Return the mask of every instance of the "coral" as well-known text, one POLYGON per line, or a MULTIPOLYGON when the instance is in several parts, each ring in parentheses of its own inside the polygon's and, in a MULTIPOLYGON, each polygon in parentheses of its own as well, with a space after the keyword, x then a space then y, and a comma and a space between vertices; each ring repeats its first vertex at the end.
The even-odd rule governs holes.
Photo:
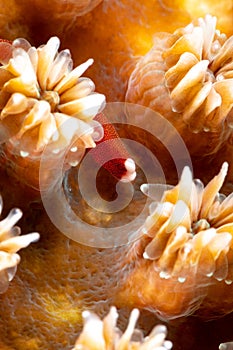
MULTIPOLYGON (((58 37, 53 37, 45 45, 38 48, 33 47, 24 39, 17 39, 2 50, 1 85, 1 112, 0 116, 2 129, 1 140, 5 154, 9 153, 13 154, 13 162, 17 156, 20 163, 25 162, 21 158, 27 158, 29 165, 31 158, 33 167, 46 148, 46 155, 54 167, 54 159, 61 159, 60 155, 67 151, 66 163, 71 166, 80 161, 80 149, 96 146, 93 139, 94 128, 101 129, 100 124, 92 119, 102 109, 105 103, 104 95, 93 92, 95 87, 93 82, 89 79, 80 77, 87 68, 94 62, 90 59, 72 70, 73 64, 69 50, 64 50, 58 53, 59 43, 58 37)), ((26 165, 20 164, 21 168, 26 165)))
MULTIPOLYGON (((193 180, 191 172, 188 167, 184 169, 179 184, 165 191, 161 199, 159 197, 163 185, 142 185, 143 192, 153 199, 151 206, 151 211, 142 229, 144 237, 131 248, 128 257, 131 267, 128 272, 127 287, 123 286, 123 295, 135 305, 153 310, 162 318, 172 318, 193 313, 208 295, 219 289, 223 293, 224 288, 226 294, 230 294, 233 277, 232 244, 233 225, 232 200, 232 194, 227 197, 219 193, 227 173, 228 164, 224 163, 219 174, 212 179, 205 188, 201 180, 193 180), (145 277, 143 284, 139 281, 145 277), (136 254, 136 261, 132 262, 136 254), (144 290, 139 290, 142 285, 144 290)), ((226 302, 221 304, 218 308, 215 304, 215 314, 230 313, 233 309, 232 301, 230 297, 226 302)))
MULTIPOLYGON (((1 191, 7 199, 8 208, 13 204, 22 207, 25 214, 23 218, 24 230, 38 230, 41 234, 41 241, 22 251, 22 259, 15 277, 6 293, 1 294, 0 349, 30 350, 35 349, 67 350, 72 348, 78 333, 81 329, 81 312, 86 309, 102 318, 115 303, 119 308, 119 328, 124 329, 128 314, 124 319, 124 311, 129 312, 137 305, 141 310, 140 327, 148 332, 155 323, 154 308, 150 301, 161 297, 163 310, 170 312, 176 310, 171 316, 186 315, 196 310, 199 316, 201 310, 205 313, 205 317, 208 321, 216 310, 216 315, 223 314, 229 311, 232 305, 232 285, 216 280, 217 268, 214 277, 205 277, 206 286, 198 286, 196 282, 189 284, 189 278, 183 283, 177 281, 177 275, 167 279, 159 277, 159 271, 155 271, 157 261, 143 258, 146 248, 153 238, 144 235, 138 244, 124 246, 117 249, 96 249, 83 246, 70 240, 53 226, 39 202, 30 197, 31 189, 21 183, 37 178, 37 160, 29 163, 27 157, 18 157, 9 145, 8 149, 1 149, 1 191), (17 176, 12 178, 15 170, 17 176), (5 169, 10 170, 6 175, 5 169), (160 290, 154 288, 158 285, 160 290)), ((42 0, 24 0, 19 3, 15 1, 1 2, 1 37, 13 40, 18 37, 25 37, 36 47, 55 35, 60 37, 63 47, 71 48, 73 60, 77 66, 92 56, 96 62, 87 73, 95 82, 97 91, 106 94, 108 101, 124 101, 127 80, 139 59, 138 55, 144 55, 153 45, 153 35, 157 32, 166 30, 170 32, 189 23, 194 17, 208 13, 218 16, 218 27, 228 35, 232 35, 232 3, 227 0, 221 0, 215 3, 209 0, 200 2, 187 0, 138 1, 130 0, 104 0, 92 11, 97 2, 71 1, 53 1, 46 3, 42 0), (80 17, 83 13, 80 5, 91 11, 80 17)), ((224 133, 202 131, 197 134, 190 132, 188 124, 176 119, 180 114, 173 112, 170 102, 166 105, 168 88, 164 97, 157 91, 164 108, 168 107, 167 116, 182 134, 193 155, 202 161, 194 166, 195 177, 200 168, 202 174, 201 178, 205 183, 226 159, 229 163, 229 176, 232 175, 232 151, 233 137, 227 125, 224 133), (205 154, 211 154, 211 164, 207 160, 205 154), (225 142, 227 149, 223 152, 222 147, 225 142)), ((232 318, 229 314, 220 321, 204 323, 199 318, 185 317, 183 321, 175 320, 169 324, 169 337, 174 338, 174 348, 191 349, 203 348, 216 349, 220 343, 232 340, 232 318)), ((102 213, 98 212, 94 217, 84 206, 84 216, 89 216, 94 226, 102 225, 102 213)), ((106 215, 109 225, 126 221, 125 212, 119 214, 114 222, 111 215, 106 215)), ((135 202, 131 207, 129 218, 134 217, 141 204, 135 202)), ((101 182, 107 195, 112 191, 104 177, 101 182)), ((159 58, 164 50, 164 42, 160 40, 162 36, 156 35, 161 45, 158 54, 159 58)), ((73 196, 71 204, 79 204, 79 198, 73 196)), ((229 180, 227 191, 232 192, 232 185, 229 180)), ((53 164, 49 163, 48 167, 57 167, 56 158, 53 164)), ((149 146, 153 147, 148 136, 145 140, 149 146)))
POLYGON ((204 19, 200 18, 196 23, 192 23, 184 28, 179 29, 172 34, 167 33, 157 34, 153 48, 143 57, 138 62, 130 78, 126 95, 126 101, 141 104, 158 112, 173 124, 185 141, 191 154, 196 156, 202 154, 202 156, 214 154, 229 140, 232 133, 232 107, 233 103, 232 88, 232 43, 233 37, 227 38, 216 29, 216 18, 208 15, 204 19))
MULTIPOLYGON (((49 169, 54 168, 63 161, 65 169, 78 164, 84 153, 86 148, 95 147, 98 141, 104 142, 110 138, 115 140, 115 146, 111 143, 109 151, 112 157, 119 160, 105 166, 111 173, 119 179, 132 181, 136 175, 134 162, 121 144, 114 128, 105 120, 103 115, 98 114, 103 108, 105 104, 105 96, 94 92, 95 86, 91 79, 79 77, 93 62, 92 58, 72 70, 72 60, 69 50, 64 50, 58 53, 59 43, 58 37, 52 37, 46 44, 37 49, 33 47, 24 39, 16 39, 12 44, 4 41, 0 43, 2 67, 0 72, 2 80, 1 97, 1 112, 0 116, 2 132, 0 141, 3 145, 4 158, 18 165, 19 171, 28 166, 33 173, 32 182, 33 187, 39 188, 37 176, 34 169, 39 167, 41 157, 46 160, 47 172, 43 171, 40 180, 40 185, 48 187, 49 169)), ((96 158, 100 158, 97 150, 96 158)), ((26 181, 31 182, 25 175, 26 181)))
MULTIPOLYGON (((35 242, 39 239, 39 233, 32 233, 25 235, 20 235, 21 231, 18 226, 14 226, 17 221, 21 218, 22 214, 20 209, 14 208, 16 209, 12 209, 6 218, 0 222, 0 293, 3 293, 7 290, 9 282, 13 279, 17 269, 17 265, 18 265, 20 261, 20 256, 16 253, 21 249, 27 247, 30 243, 35 242)), ((2 198, 0 196, 0 213, 2 212, 3 206, 2 198)))
MULTIPOLYGON (((112 302, 112 296, 116 294, 120 268, 121 254, 126 254, 121 250, 105 249, 107 250, 95 249, 81 245, 69 239, 53 227, 43 210, 39 207, 36 211, 38 218, 33 220, 28 212, 29 218, 25 217, 37 231, 41 232, 41 238, 34 250, 27 250, 23 251, 22 261, 17 274, 13 282, 6 293, 1 296, 1 315, 0 330, 2 342, 17 350, 30 349, 70 349, 74 344, 78 334, 82 328, 82 311, 87 310, 97 313, 101 317, 107 313, 112 302), (28 319, 32 320, 33 332, 31 325, 25 326, 28 319)), ((26 227, 30 225, 26 221, 26 227)))
MULTIPOLYGON (((175 276, 181 283, 185 283, 186 278, 191 274, 190 270, 194 269, 196 275, 201 274, 207 277, 213 277, 219 281, 224 280, 226 284, 232 284, 232 272, 228 268, 233 262, 227 260, 229 256, 231 260, 233 224, 232 201, 232 194, 227 197, 218 192, 222 186, 227 173, 227 163, 224 163, 220 172, 215 178, 211 180, 205 188, 201 181, 193 179, 189 168, 185 168, 181 177, 179 184, 175 187, 165 192, 160 202, 153 202, 152 209, 156 204, 156 207, 147 219, 144 226, 143 231, 151 240, 145 248, 143 255, 145 258, 156 262, 156 270, 159 271, 161 278, 169 279, 171 276, 175 276)), ((142 188, 149 196, 158 193, 157 185, 145 185, 142 188)))
MULTIPOLYGON (((103 2, 89 14, 78 18, 75 26, 64 36, 63 41, 67 47, 72 47, 72 53, 77 62, 84 60, 91 55, 95 61, 89 72, 91 78, 95 80, 97 91, 104 93, 108 101, 124 101, 125 94, 128 78, 136 63, 139 55, 143 55, 150 49, 153 44, 153 34, 159 30, 166 30, 167 27, 174 29, 186 24, 191 19, 186 14, 173 8, 172 11, 165 9, 160 1, 155 1, 145 0, 143 3, 138 1, 134 2, 126 0, 108 0, 103 2), (81 46, 82 50, 78 50, 81 46), (143 24, 145 20, 146 25, 143 24)), ((48 31, 51 21, 47 22, 43 22, 43 28, 45 27, 47 31, 44 35, 48 35, 48 31)), ((56 28, 49 29, 52 33, 56 28)))
POLYGON ((20 148, 19 153, 38 154, 50 143, 54 143, 52 147, 55 153, 60 151, 70 143, 74 136, 80 137, 86 147, 93 147, 93 140, 91 136, 93 129, 86 126, 94 117, 104 104, 105 100, 104 96, 93 92, 95 85, 89 78, 80 78, 83 72, 94 62, 90 60, 72 70, 72 61, 69 50, 63 50, 58 55, 59 39, 55 37, 49 40, 47 44, 40 48, 36 49, 23 39, 16 39, 12 44, 12 58, 5 64, 1 68, 1 79, 2 83, 1 94, 1 119, 2 123, 6 122, 8 128, 13 130, 9 130, 9 135, 15 136, 12 143, 16 142, 20 143, 20 148), (72 127, 67 132, 62 124, 66 122, 69 116, 74 116, 72 127), (14 118, 14 122, 9 122, 9 118, 14 118))
POLYGON ((87 311, 83 311, 84 327, 77 341, 73 350, 91 349, 109 349, 107 348, 116 349, 161 349, 168 350, 172 348, 172 342, 165 340, 167 332, 165 326, 159 325, 155 326, 148 336, 144 338, 143 333, 139 330, 134 328, 140 312, 135 308, 131 313, 128 325, 124 333, 122 334, 119 328, 116 327, 118 315, 115 307, 112 307, 106 317, 102 320, 96 315, 87 311))
POLYGON ((163 56, 166 66, 165 81, 170 93, 172 109, 175 112, 182 113, 183 120, 187 123, 194 132, 205 131, 209 131, 213 132, 226 123, 231 127, 233 126, 233 117, 231 112, 233 101, 231 92, 232 88, 233 69, 232 60, 233 52, 232 45, 233 37, 227 39, 225 35, 216 30, 216 17, 212 17, 208 15, 203 19, 199 17, 197 25, 192 24, 175 32, 174 37, 169 40, 169 48, 164 52, 163 56))

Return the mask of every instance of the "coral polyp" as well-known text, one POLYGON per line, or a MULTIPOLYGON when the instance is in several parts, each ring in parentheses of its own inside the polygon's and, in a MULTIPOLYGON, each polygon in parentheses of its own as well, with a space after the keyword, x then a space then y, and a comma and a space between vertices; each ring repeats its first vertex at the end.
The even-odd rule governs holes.
POLYGON ((233 37, 227 39, 226 35, 220 33, 216 28, 217 18, 208 15, 204 18, 199 18, 196 23, 192 23, 186 27, 176 31, 169 41, 169 47, 163 54, 166 66, 165 81, 170 93, 172 109, 176 112, 182 113, 183 119, 191 128, 194 132, 205 131, 216 131, 220 127, 224 127, 225 121, 231 128, 233 125, 233 116, 231 111, 233 104, 232 92, 233 76, 233 51, 232 47, 233 37))
POLYGON ((32 47, 25 39, 16 39, 12 44, 12 56, 7 64, 3 65, 0 72, 2 85, 1 90, 1 124, 9 131, 10 141, 18 146, 21 156, 33 155, 42 152, 45 146, 52 143, 52 151, 58 152, 68 146, 75 137, 80 139, 86 147, 93 147, 94 142, 91 136, 93 132, 91 121, 104 105, 105 101, 104 95, 93 92, 95 87, 93 82, 87 78, 80 78, 84 71, 93 63, 91 59, 72 70, 73 64, 69 50, 64 50, 58 53, 59 43, 58 37, 53 37, 45 45, 38 48, 32 47), (74 117, 71 127, 66 131, 65 123, 70 117, 74 117))
POLYGON ((187 26, 177 30, 173 34, 167 33, 156 34, 153 48, 143 57, 139 60, 129 80, 126 101, 144 105, 160 113, 174 125, 186 142, 191 155, 207 155, 216 153, 230 138, 232 133, 233 119, 232 109, 233 103, 232 89, 233 85, 233 75, 232 62, 233 52, 232 45, 233 37, 228 38, 216 28, 216 18, 208 15, 204 19, 200 18, 187 26), (198 145, 195 144, 194 140, 198 140, 198 145))
POLYGON ((146 350, 153 349, 168 350, 172 348, 172 343, 166 339, 167 330, 166 326, 160 325, 155 326, 148 336, 144 338, 143 332, 138 329, 135 329, 135 325, 139 316, 139 310, 135 309, 131 312, 128 325, 125 331, 122 333, 120 329, 116 327, 118 315, 117 311, 115 307, 111 307, 110 311, 102 321, 97 315, 87 311, 83 311, 84 325, 82 332, 77 340, 73 350, 82 350, 87 349, 91 350, 98 349, 108 349, 119 350, 124 349, 128 350, 133 349, 142 349, 146 350))
POLYGON ((94 92, 95 86, 91 79, 80 77, 93 62, 92 58, 73 69, 73 63, 69 49, 57 52, 61 41, 56 37, 51 37, 46 44, 37 48, 33 47, 24 39, 17 39, 11 43, 2 43, 1 50, 1 59, 3 64, 0 68, 1 92, 0 120, 1 136, 0 141, 2 148, 3 157, 8 159, 18 178, 25 167, 29 168, 33 176, 27 175, 25 181, 33 187, 39 188, 38 171, 39 165, 42 154, 46 149, 47 168, 53 168, 57 166, 66 151, 66 158, 63 165, 67 168, 78 164, 86 148, 95 147, 94 135, 95 129, 99 130, 97 134, 101 134, 101 125, 93 119, 97 113, 101 111, 105 104, 105 96, 94 92))
MULTIPOLYGON (((205 188, 200 180, 193 180, 192 175, 189 168, 185 168, 181 177, 179 184, 175 187, 165 192, 160 202, 153 202, 152 207, 156 206, 146 221, 143 230, 150 240, 145 249, 143 256, 147 259, 155 261, 155 268, 159 273, 161 278, 169 279, 171 276, 176 277, 181 283, 185 283, 186 279, 189 275, 193 274, 192 269, 195 276, 202 275, 208 277, 213 277, 219 281, 224 280, 227 285, 232 283, 232 276, 231 266, 232 264, 230 251, 233 246, 232 238, 233 232, 233 214, 232 212, 233 200, 232 194, 227 197, 219 193, 227 173, 227 163, 224 163, 219 174, 209 182, 205 188)), ((143 185, 143 190, 149 194, 158 191, 155 185, 143 185)))
MULTIPOLYGON (((24 248, 31 244, 32 242, 36 242, 39 238, 39 234, 35 232, 25 235, 20 235, 21 231, 19 227, 15 225, 22 216, 22 211, 16 208, 11 210, 7 217, 4 220, 0 221, 0 294, 6 291, 8 287, 9 282, 13 279, 17 269, 17 265, 18 265, 20 261, 20 257, 17 253, 20 249, 24 248)), ((3 204, 2 197, 0 197, 0 214, 3 208, 3 204)))
MULTIPOLYGON (((193 314, 203 304, 206 309, 211 306, 205 300, 209 298, 214 298, 215 293, 222 293, 231 294, 233 284, 232 255, 233 242, 232 238, 233 232, 232 193, 228 196, 219 193, 227 173, 228 165, 224 163, 218 175, 213 178, 205 187, 200 180, 193 180, 192 173, 188 167, 184 168, 180 181, 176 187, 158 184, 148 184, 142 185, 142 191, 151 198, 150 213, 141 229, 142 237, 130 247, 128 254, 128 265, 124 271, 125 282, 122 287, 120 294, 120 299, 123 304, 125 298, 131 301, 132 305, 152 311, 163 319, 172 319, 193 314), (164 187, 165 191, 161 198, 161 191, 164 187)), ((233 309, 232 298, 225 298, 226 303, 216 306, 214 312, 215 316, 230 313, 233 309)))

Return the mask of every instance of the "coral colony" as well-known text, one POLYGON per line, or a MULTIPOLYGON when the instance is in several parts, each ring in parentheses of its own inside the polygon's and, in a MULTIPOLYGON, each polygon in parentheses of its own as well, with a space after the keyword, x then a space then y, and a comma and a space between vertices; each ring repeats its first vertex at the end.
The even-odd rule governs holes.
MULTIPOLYGON (((36 196, 29 205, 32 215, 29 221, 27 213, 22 225, 39 232, 20 235, 21 231, 15 224, 23 216, 20 209, 12 209, 7 217, 0 222, 0 271, 1 315, 5 332, 1 330, 0 349, 85 349, 115 349, 170 350, 173 343, 167 339, 167 327, 160 323, 185 317, 204 310, 205 319, 211 319, 214 304, 214 317, 230 314, 233 310, 233 193, 228 190, 232 188, 233 92, 233 36, 228 38, 217 29, 216 17, 207 15, 174 32, 155 35, 154 45, 148 53, 136 60, 128 81, 125 101, 149 108, 170 122, 183 139, 193 162, 194 171, 208 160, 215 163, 206 183, 193 178, 192 170, 185 165, 177 185, 169 186, 156 183, 145 183, 140 186, 142 197, 150 200, 147 216, 141 226, 139 238, 129 244, 107 250, 83 246, 66 238, 49 221, 39 199, 41 183, 49 183, 51 169, 56 169, 62 161, 66 172, 79 167, 87 150, 97 148, 92 159, 108 171, 102 176, 126 183, 137 181, 136 162, 125 147, 115 127, 105 119, 106 96, 96 91, 94 82, 82 74, 94 63, 91 58, 75 67, 70 51, 66 49, 59 51, 60 41, 56 36, 51 37, 46 44, 36 47, 23 38, 0 41, 0 120, 1 166, 9 184, 15 181, 10 203, 15 200, 27 209, 23 196, 36 196), (154 322, 141 321, 139 329, 135 328, 140 312, 142 316, 149 312, 154 322), (115 140, 99 154, 97 145, 110 140, 115 140), (40 175, 40 162, 46 151, 44 174, 40 175), (36 203, 40 210, 40 221, 31 206, 36 203), (20 258, 17 251, 23 249, 21 267, 16 271, 20 258), (103 164, 105 154, 111 154, 111 161, 103 164), (29 321, 31 331, 22 325, 29 321), (17 303, 25 297, 24 301, 20 309, 17 303), (120 314, 119 328, 115 325, 120 314), (228 191, 224 191, 226 177, 228 191)), ((130 128, 125 134, 153 150, 153 138, 130 128)), ((74 5, 81 15, 88 13, 102 1, 84 2, 74 5)), ((220 349, 230 349, 232 345, 229 341, 220 345, 220 349)), ((109 193, 108 182, 103 179, 103 192, 109 193)), ((71 192, 78 187, 78 178, 75 178, 71 192)), ((57 1, 58 13, 63 11, 57 1)), ((92 173, 87 173, 88 180, 92 173)))

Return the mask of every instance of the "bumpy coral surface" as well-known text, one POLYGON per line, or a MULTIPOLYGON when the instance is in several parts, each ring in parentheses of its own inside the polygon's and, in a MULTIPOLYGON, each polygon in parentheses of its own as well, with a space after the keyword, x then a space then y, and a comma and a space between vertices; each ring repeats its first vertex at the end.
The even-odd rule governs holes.
POLYGON ((2 26, 1 31, 1 37, 7 38, 13 40, 17 37, 27 37, 28 40, 35 36, 32 32, 32 27, 35 34, 36 29, 40 27, 40 31, 43 32, 43 26, 46 26, 47 33, 53 34, 50 31, 59 35, 64 35, 65 32, 70 30, 75 24, 78 17, 87 14, 103 1, 101 0, 84 0, 76 1, 72 0, 66 1, 62 1, 52 0, 49 4, 45 1, 38 0, 38 1, 29 0, 23 1, 20 3, 15 0, 11 0, 7 4, 2 1, 1 4, 1 22, 2 26))
POLYGON ((172 348, 172 342, 165 340, 166 336, 166 327, 161 325, 155 326, 148 336, 144 337, 142 332, 138 329, 134 329, 140 312, 135 308, 131 313, 128 325, 124 333, 123 333, 116 326, 118 316, 116 308, 112 307, 106 317, 102 320, 96 315, 87 311, 83 312, 84 326, 82 331, 77 341, 73 350, 86 349, 92 350, 93 349, 109 349, 109 348, 117 350, 126 349, 147 349, 145 350, 153 349, 168 350, 172 348))
POLYGON ((96 6, 100 4, 103 0, 81 0, 77 1, 73 0, 69 1, 65 1, 53 0, 49 4, 45 1, 37 0, 35 1, 31 0, 27 0, 22 5, 23 9, 30 8, 31 13, 31 17, 29 21, 33 19, 36 23, 37 21, 42 25, 43 22, 46 26, 47 32, 56 27, 57 34, 62 35, 70 30, 75 24, 77 22, 77 18, 86 14, 89 14, 96 6), (40 13, 40 17, 38 21, 37 13, 40 13))
POLYGON ((46 1, 36 0, 38 1, 28 1, 27 5, 32 6, 36 9, 40 11, 40 12, 45 18, 50 19, 50 15, 54 15, 56 19, 62 20, 66 20, 71 19, 75 21, 77 16, 81 16, 87 13, 95 8, 103 0, 86 0, 74 1, 74 0, 66 2, 61 2, 57 0, 50 1, 49 7, 46 1))

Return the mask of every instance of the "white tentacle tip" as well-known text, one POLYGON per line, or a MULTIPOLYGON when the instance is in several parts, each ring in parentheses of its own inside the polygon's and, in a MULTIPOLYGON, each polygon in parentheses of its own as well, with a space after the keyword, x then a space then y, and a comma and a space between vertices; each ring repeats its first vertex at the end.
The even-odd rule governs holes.
POLYGON ((137 174, 136 173, 136 166, 134 161, 130 158, 127 158, 124 164, 126 169, 126 173, 122 176, 121 181, 124 182, 131 182, 135 180, 137 174))
POLYGON ((219 350, 233 350, 233 341, 231 342, 221 343, 219 346, 219 350))

